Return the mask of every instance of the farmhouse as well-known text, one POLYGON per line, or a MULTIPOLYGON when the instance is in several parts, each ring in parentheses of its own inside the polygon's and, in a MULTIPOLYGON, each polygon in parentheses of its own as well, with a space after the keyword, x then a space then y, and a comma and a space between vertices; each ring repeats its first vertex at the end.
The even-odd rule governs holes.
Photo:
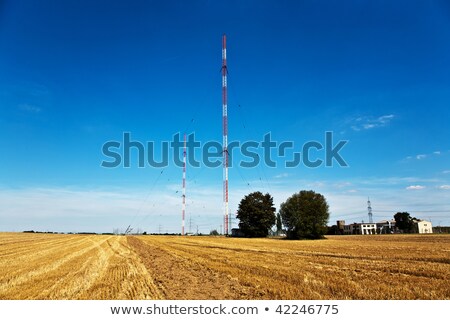
MULTIPOLYGON (((389 220, 383 220, 376 223, 359 223, 345 224, 345 220, 337 220, 337 227, 339 231, 339 234, 352 235, 358 234, 362 235, 375 234, 385 234, 398 233, 399 231, 396 227, 396 223, 394 219, 389 220)), ((432 227, 432 223, 430 221, 422 220, 413 220, 413 227, 412 232, 422 234, 433 233, 432 227)))
POLYGON ((432 227, 432 223, 430 221, 422 220, 414 220, 414 229, 415 233, 423 234, 428 233, 433 233, 432 227))

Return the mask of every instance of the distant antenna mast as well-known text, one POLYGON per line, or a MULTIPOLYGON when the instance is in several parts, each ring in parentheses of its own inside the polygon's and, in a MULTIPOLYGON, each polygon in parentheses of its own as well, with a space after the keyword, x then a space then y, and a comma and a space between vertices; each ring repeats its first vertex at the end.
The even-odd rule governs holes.
POLYGON ((186 201, 186 134, 184 134, 184 139, 183 158, 183 169, 182 194, 182 228, 181 233, 183 237, 185 234, 185 221, 186 201))
POLYGON ((368 209, 369 223, 373 223, 373 217, 371 203, 370 199, 369 197, 367 202, 368 206, 368 209))
POLYGON ((223 116, 223 180, 223 190, 224 212, 224 234, 227 235, 229 234, 229 229, 228 222, 229 218, 228 195, 228 130, 227 107, 227 74, 226 51, 226 36, 224 33, 222 40, 222 94, 223 116))

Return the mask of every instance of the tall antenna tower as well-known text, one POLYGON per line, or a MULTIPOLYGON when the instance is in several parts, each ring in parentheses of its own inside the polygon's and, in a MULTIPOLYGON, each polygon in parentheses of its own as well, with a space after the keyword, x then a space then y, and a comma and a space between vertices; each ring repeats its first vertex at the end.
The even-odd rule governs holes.
POLYGON ((229 218, 228 195, 228 135, 227 103, 227 74, 226 51, 226 35, 224 34, 222 38, 222 94, 223 116, 223 181, 223 190, 224 212, 224 234, 227 235, 229 234, 229 229, 228 222, 229 218))
POLYGON ((182 196, 182 229, 181 233, 183 237, 185 234, 185 221, 186 201, 186 132, 184 135, 184 139, 183 158, 183 169, 182 196))
POLYGON ((370 199, 369 197, 367 202, 368 206, 368 209, 369 223, 373 223, 373 217, 371 203, 370 199))

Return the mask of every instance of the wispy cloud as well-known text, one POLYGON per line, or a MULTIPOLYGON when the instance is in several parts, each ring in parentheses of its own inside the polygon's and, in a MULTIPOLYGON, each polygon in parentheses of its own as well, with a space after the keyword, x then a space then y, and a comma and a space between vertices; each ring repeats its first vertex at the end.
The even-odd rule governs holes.
POLYGON ((445 170, 441 173, 446 174, 450 174, 450 170, 445 170))
POLYGON ((347 181, 343 181, 345 182, 339 182, 335 184, 335 187, 340 189, 348 187, 352 185, 353 184, 347 181))
MULTIPOLYGON (((0 231, 9 230, 21 231, 26 230, 78 231, 109 232, 114 228, 122 227, 131 224, 156 232, 159 223, 163 224, 164 228, 172 232, 177 232, 179 222, 177 218, 182 197, 171 190, 154 191, 148 194, 139 189, 95 190, 80 190, 68 188, 56 188, 4 189, 0 188, 0 221, 1 219, 0 231)), ((192 191, 187 204, 188 212, 202 212, 201 218, 197 215, 192 217, 196 222, 202 226, 205 232, 220 225, 220 218, 214 220, 216 212, 220 209, 221 199, 221 190, 213 191, 205 188, 200 190, 192 191), (202 221, 208 219, 214 222, 209 225, 202 221), (207 196, 209 201, 204 201, 207 196)), ((236 194, 232 193, 233 199, 237 198, 236 194)), ((238 206, 233 203, 234 207, 238 206)))
POLYGON ((275 175, 274 178, 279 179, 288 177, 290 175, 287 173, 280 173, 282 174, 275 175))
MULTIPOLYGON (((407 161, 415 159, 416 160, 423 160, 427 158, 430 158, 434 156, 438 156, 442 155, 442 152, 440 151, 434 151, 434 152, 426 154, 425 153, 419 154, 412 156, 408 156, 404 158, 404 161, 407 161)), ((450 170, 449 171, 450 173, 450 170)))
POLYGON ((418 154, 420 155, 416 155, 416 159, 419 160, 420 160, 424 159, 428 156, 424 154, 418 154))
POLYGON ((34 105, 28 104, 21 104, 17 107, 21 110, 24 111, 31 113, 39 113, 43 110, 39 107, 34 105))
POLYGON ((366 116, 362 117, 358 117, 350 121, 351 125, 351 129, 355 131, 367 130, 386 126, 395 118, 395 115, 391 114, 387 115, 385 115, 378 117, 366 116))
POLYGON ((429 183, 434 183, 439 182, 439 179, 433 178, 410 177, 396 177, 395 176, 391 177, 373 178, 359 179, 359 183, 367 185, 371 185, 380 187, 381 186, 385 187, 386 186, 404 185, 406 183, 410 184, 429 183))
POLYGON ((406 186, 406 190, 420 190, 425 189, 425 186, 419 185, 412 185, 407 187, 406 186))
MULTIPOLYGON (((0 231, 11 230, 20 231, 33 229, 38 230, 110 232, 114 228, 125 228, 129 225, 150 232, 158 232, 160 224, 164 231, 179 232, 180 227, 181 195, 179 185, 170 183, 153 190, 146 190, 140 187, 127 188, 117 187, 105 187, 96 189, 68 187, 11 189, 0 186, 0 231)), ((271 184, 271 194, 274 198, 276 208, 295 192, 305 189, 312 189, 325 195, 330 207, 330 224, 337 220, 344 219, 353 222, 366 219, 366 211, 367 195, 371 198, 375 220, 391 218, 393 213, 402 210, 411 212, 421 219, 420 210, 425 207, 440 211, 433 215, 450 225, 450 219, 447 214, 450 202, 450 186, 446 180, 424 179, 413 177, 357 178, 342 181, 330 180, 296 180, 280 179, 271 184), (417 198, 417 192, 424 196, 417 198)), ((221 229, 222 187, 198 186, 189 189, 187 204, 187 211, 196 227, 198 224, 201 232, 208 232, 213 229, 221 229)), ((242 197, 253 190, 242 186, 230 189, 230 212, 235 212, 242 197)))
POLYGON ((304 185, 308 188, 316 189, 314 188, 321 188, 325 186, 327 184, 321 181, 313 181, 315 182, 311 182, 304 185))

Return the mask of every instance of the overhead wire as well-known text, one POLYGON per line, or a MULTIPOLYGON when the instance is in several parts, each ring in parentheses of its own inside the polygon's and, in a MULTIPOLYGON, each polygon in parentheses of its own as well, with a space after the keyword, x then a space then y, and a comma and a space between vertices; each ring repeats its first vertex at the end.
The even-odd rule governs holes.
MULTIPOLYGON (((245 115, 245 111, 243 109, 241 104, 240 104, 234 89, 230 89, 232 90, 229 90, 230 96, 232 96, 232 100, 236 100, 237 104, 230 104, 230 106, 238 106, 233 110, 237 110, 236 114, 237 114, 241 122, 243 128, 245 132, 249 132, 251 130, 250 134, 254 136, 256 136, 254 130, 250 125, 250 128, 247 124, 247 119, 245 115)), ((259 179, 263 188, 264 189, 268 190, 268 191, 271 195, 272 193, 271 187, 264 169, 263 164, 261 167, 261 163, 260 161, 257 167, 256 165, 256 169, 258 172, 259 179), (262 179, 263 176, 267 187, 264 186, 262 179)))
MULTIPOLYGON (((148 192, 147 195, 134 216, 130 224, 128 225, 133 226, 136 219, 139 214, 142 210, 145 205, 148 201, 151 195, 159 180, 163 174, 165 169, 162 169, 155 179, 148 192)), ((144 216, 145 218, 149 215, 147 214, 148 215, 144 216)))
MULTIPOLYGON (((131 223, 130 226, 133 226, 135 222, 136 218, 142 210, 145 205, 148 201, 153 190, 158 183, 160 179, 166 168, 162 169, 160 173, 152 185, 145 199, 141 204, 138 211, 137 212, 133 218, 131 223)), ((184 132, 185 133, 187 133, 191 128, 195 121, 196 116, 198 112, 198 106, 197 104, 194 110, 193 117, 191 117, 189 122, 186 126, 184 132)), ((141 218, 142 219, 138 221, 138 224, 143 224, 145 220, 149 217, 152 212, 149 212, 141 218)), ((180 191, 176 189, 175 194, 179 192, 180 191)), ((154 202, 152 207, 155 207, 156 202, 155 204, 154 202)))

